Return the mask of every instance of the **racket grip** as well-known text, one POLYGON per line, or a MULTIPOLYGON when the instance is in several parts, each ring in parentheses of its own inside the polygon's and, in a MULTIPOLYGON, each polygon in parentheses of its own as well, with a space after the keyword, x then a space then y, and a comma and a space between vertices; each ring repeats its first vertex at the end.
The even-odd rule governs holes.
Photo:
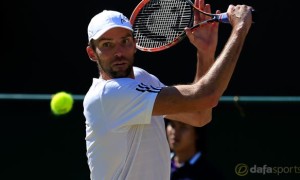
MULTIPOLYGON (((216 16, 218 22, 226 23, 230 23, 227 13, 227 12, 219 14, 218 14, 217 18, 216 16)), ((255 21, 255 10, 252 10, 252 17, 254 23, 255 21)))
POLYGON ((218 13, 217 20, 219 22, 226 23, 230 23, 227 13, 227 12, 219 14, 218 13))

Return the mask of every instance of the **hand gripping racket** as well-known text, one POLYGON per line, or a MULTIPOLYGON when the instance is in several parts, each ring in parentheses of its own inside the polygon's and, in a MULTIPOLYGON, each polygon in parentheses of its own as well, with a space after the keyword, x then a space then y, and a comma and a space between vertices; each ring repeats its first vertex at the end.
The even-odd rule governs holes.
POLYGON ((134 36, 137 40, 137 48, 142 51, 155 52, 164 50, 179 43, 183 39, 186 37, 184 29, 186 27, 192 27, 194 15, 193 11, 195 9, 204 14, 211 17, 211 19, 201 22, 193 27, 194 28, 206 23, 215 22, 229 23, 228 17, 226 13, 215 14, 207 13, 197 8, 191 0, 142 0, 136 7, 133 12, 130 18, 130 22, 132 23, 134 32, 133 31, 134 36))

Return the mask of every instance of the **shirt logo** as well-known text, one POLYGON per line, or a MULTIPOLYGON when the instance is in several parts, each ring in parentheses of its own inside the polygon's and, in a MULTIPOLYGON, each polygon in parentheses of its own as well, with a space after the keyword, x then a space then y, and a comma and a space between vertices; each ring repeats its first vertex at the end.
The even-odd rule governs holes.
POLYGON ((140 83, 136 89, 138 91, 143 92, 147 91, 148 92, 155 93, 159 93, 160 92, 162 88, 160 86, 159 88, 151 86, 152 85, 148 86, 144 84, 142 82, 141 85, 140 83))

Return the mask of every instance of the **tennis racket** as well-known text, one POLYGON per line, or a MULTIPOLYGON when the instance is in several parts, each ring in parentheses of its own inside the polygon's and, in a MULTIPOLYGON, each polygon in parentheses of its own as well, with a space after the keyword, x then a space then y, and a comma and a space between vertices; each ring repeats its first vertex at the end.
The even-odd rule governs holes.
POLYGON ((133 26, 134 33, 133 31, 134 36, 137 40, 137 48, 142 51, 152 52, 161 51, 171 47, 177 44, 186 37, 184 29, 186 27, 192 27, 194 16, 193 11, 195 9, 204 14, 211 17, 211 19, 202 22, 198 24, 193 27, 194 28, 206 23, 215 22, 229 23, 228 17, 226 13, 215 14, 207 13, 197 8, 191 0, 142 0, 135 8, 130 18, 130 21, 133 26))

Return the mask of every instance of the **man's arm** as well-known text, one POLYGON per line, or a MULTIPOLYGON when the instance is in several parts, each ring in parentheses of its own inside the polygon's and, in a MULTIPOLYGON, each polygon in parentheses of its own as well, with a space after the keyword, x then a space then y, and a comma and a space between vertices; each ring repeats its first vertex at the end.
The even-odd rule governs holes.
MULTIPOLYGON (((210 23, 202 26, 198 29, 189 34, 189 38, 191 43, 197 48, 197 56, 196 71, 194 81, 195 82, 199 81, 207 72, 213 64, 215 60, 215 54, 217 45, 218 37, 218 27, 219 23, 210 23)), ((197 112, 187 113, 181 113, 169 115, 165 115, 167 119, 188 122, 192 123, 197 119, 201 119, 202 125, 203 126, 210 122, 212 118, 212 108, 208 108, 206 109, 202 109, 197 112)), ((210 4, 205 4, 205 0, 195 0, 195 6, 202 10, 206 12, 211 13, 211 9, 210 4)), ((194 25, 199 23, 210 18, 210 17, 206 16, 201 13, 195 12, 194 17, 194 25)), ((219 14, 219 11, 215 12, 219 14)))
MULTIPOLYGON (((220 98, 226 89, 228 85, 233 73, 247 35, 252 23, 251 6, 239 5, 236 6, 230 5, 227 11, 232 28, 231 34, 221 53, 208 71, 198 80, 192 84, 188 85, 177 85, 163 88, 156 98, 155 104, 153 110, 153 115, 163 115, 168 114, 168 115, 180 113, 189 113, 200 112, 200 110, 206 110, 215 107, 218 103, 220 98)), ((190 121, 186 119, 182 122, 198 126, 203 126, 203 120, 196 121, 190 121)), ((187 30, 187 35, 189 38, 193 37, 191 31, 187 30)))

